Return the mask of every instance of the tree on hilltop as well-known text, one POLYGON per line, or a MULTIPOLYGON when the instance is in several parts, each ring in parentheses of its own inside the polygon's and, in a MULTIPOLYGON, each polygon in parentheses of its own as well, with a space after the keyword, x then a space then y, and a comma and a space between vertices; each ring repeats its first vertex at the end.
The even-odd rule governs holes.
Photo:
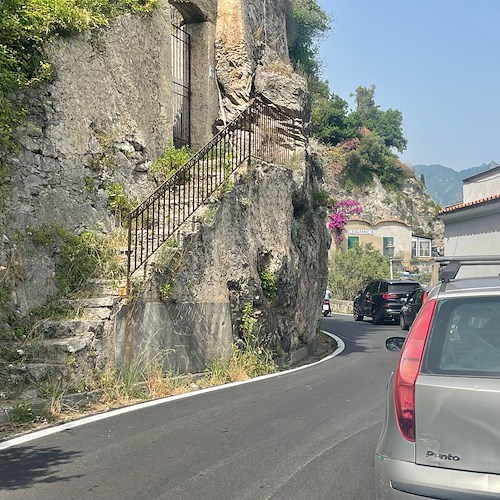
POLYGON ((383 111, 375 102, 374 96, 376 87, 372 84, 369 88, 362 86, 357 87, 353 96, 355 97, 357 106, 356 110, 353 114, 355 119, 357 119, 361 125, 366 127, 371 131, 377 134, 383 139, 386 146, 395 148, 401 153, 406 149, 407 141, 403 136, 402 125, 403 117, 401 111, 394 109, 390 109, 383 111))

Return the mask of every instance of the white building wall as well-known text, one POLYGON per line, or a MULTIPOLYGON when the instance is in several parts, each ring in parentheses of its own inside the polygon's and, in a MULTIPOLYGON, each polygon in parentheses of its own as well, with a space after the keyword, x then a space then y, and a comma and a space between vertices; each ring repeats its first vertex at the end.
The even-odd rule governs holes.
MULTIPOLYGON (((446 221, 444 237, 445 256, 500 255, 500 213, 481 216, 483 217, 469 218, 464 220, 450 221, 446 221)), ((489 265, 488 268, 468 267, 460 271, 459 277, 468 276, 475 276, 486 274, 499 273, 500 269, 489 265)))
POLYGON ((463 202, 467 203, 479 200, 494 195, 500 194, 500 170, 496 170, 489 175, 486 174, 469 182, 464 181, 463 186, 463 202))

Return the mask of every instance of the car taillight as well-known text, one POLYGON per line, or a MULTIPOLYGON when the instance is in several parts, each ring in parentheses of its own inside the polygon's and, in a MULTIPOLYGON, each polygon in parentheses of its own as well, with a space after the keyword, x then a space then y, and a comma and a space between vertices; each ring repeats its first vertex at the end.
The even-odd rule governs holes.
POLYGON ((394 377, 394 402, 397 424, 402 435, 407 441, 415 442, 415 384, 420 368, 424 350, 436 304, 436 299, 430 299, 423 305, 412 326, 409 334, 404 344, 394 377))
POLYGON ((384 300, 391 299, 396 299, 398 297, 397 294, 389 293, 383 293, 382 295, 382 299, 386 299, 384 300))

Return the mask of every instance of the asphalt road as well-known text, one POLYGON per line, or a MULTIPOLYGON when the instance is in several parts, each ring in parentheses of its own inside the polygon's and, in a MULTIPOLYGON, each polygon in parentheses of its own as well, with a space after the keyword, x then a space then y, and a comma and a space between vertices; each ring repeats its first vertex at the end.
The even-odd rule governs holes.
POLYGON ((81 426, 0 451, 0 499, 116 499, 309 499, 369 500, 373 497, 373 455, 383 416, 385 386, 398 356, 385 350, 384 344, 386 337, 400 333, 399 326, 354 322, 351 317, 335 315, 323 321, 323 328, 341 337, 346 347, 343 353, 327 361, 279 376, 172 401, 81 426))

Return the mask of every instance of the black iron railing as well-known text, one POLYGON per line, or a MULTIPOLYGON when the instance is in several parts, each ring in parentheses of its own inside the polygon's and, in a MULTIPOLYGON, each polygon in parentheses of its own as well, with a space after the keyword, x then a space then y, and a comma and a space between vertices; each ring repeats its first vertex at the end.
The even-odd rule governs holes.
POLYGON ((286 114, 275 106, 255 100, 239 116, 221 131, 207 144, 154 191, 151 195, 129 214, 128 227, 127 293, 129 292, 130 276, 148 261, 154 252, 184 224, 191 215, 228 181, 231 175, 242 163, 256 159, 272 163, 285 165, 303 144, 302 122, 286 114))

